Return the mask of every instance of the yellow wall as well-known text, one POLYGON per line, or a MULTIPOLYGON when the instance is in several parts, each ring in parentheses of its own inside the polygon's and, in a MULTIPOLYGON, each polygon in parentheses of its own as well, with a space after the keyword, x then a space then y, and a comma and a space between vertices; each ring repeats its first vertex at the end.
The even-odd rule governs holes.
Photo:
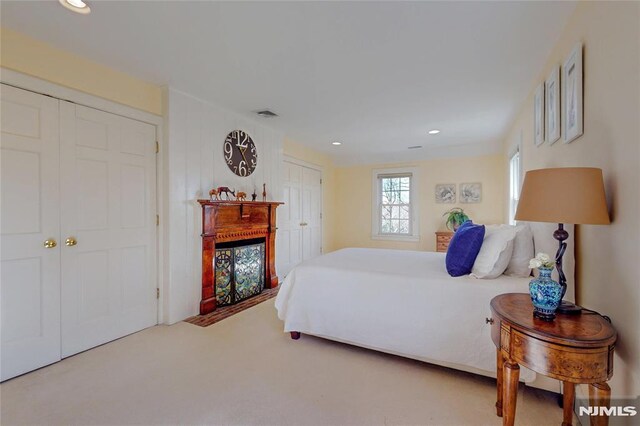
POLYGON ((284 155, 318 166, 322 169, 323 181, 322 191, 323 193, 322 207, 323 217, 322 242, 323 252, 326 253, 336 249, 335 243, 336 239, 335 234, 337 215, 338 209, 336 205, 335 188, 336 184, 335 175, 335 168, 329 155, 313 150, 286 137, 283 144, 283 151, 284 155))
POLYGON ((577 42, 582 40, 584 48, 584 135, 567 145, 560 140, 553 145, 535 146, 533 140, 533 87, 505 141, 505 153, 509 152, 522 130, 522 159, 525 170, 549 167, 580 166, 598 167, 603 169, 612 222, 609 226, 577 226, 577 279, 576 288, 578 303, 611 316, 619 335, 616 353, 614 375, 611 382, 613 395, 640 395, 640 287, 638 279, 638 262, 640 258, 640 229, 638 222, 640 191, 640 63, 640 2, 579 2, 576 10, 540 73, 535 86, 547 76, 552 66, 561 64, 577 42))
POLYGON ((160 87, 59 49, 3 27, 0 31, 0 66, 106 99, 162 116, 162 95, 160 87))
POLYGON ((336 248, 353 247, 372 247, 435 251, 435 231, 445 229, 443 213, 453 207, 462 207, 476 223, 504 223, 503 207, 505 198, 504 156, 498 155, 472 158, 438 159, 413 163, 358 166, 340 168, 336 169, 336 204, 340 210, 334 235, 336 248), (419 176, 418 187, 418 207, 420 238, 419 242, 408 242, 375 240, 371 239, 373 170, 397 167, 417 167, 419 176), (435 204, 435 185, 441 183, 453 183, 458 184, 465 182, 481 182, 483 186, 483 202, 476 204, 435 204))

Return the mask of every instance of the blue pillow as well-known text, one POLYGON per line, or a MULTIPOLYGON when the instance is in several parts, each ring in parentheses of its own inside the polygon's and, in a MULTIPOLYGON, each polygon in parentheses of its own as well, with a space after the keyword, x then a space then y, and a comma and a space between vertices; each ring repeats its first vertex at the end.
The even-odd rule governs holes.
POLYGON ((454 277, 470 274, 477 256, 481 248, 485 233, 485 225, 474 225, 471 221, 467 221, 458 228, 450 242, 446 257, 446 267, 449 274, 454 277))

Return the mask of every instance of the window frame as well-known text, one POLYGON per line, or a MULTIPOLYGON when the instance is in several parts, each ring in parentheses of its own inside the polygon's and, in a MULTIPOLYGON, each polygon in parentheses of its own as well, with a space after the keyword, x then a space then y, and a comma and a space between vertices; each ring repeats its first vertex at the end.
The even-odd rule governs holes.
POLYGON ((372 173, 372 221, 371 238, 374 240, 380 240, 414 242, 419 241, 418 203, 417 199, 419 179, 418 174, 418 169, 414 167, 407 167, 403 168, 383 169, 375 169, 372 173), (409 175, 410 179, 409 194, 409 234, 389 233, 381 233, 382 215, 382 189, 381 185, 383 177, 391 177, 394 175, 409 175))
POLYGON ((509 204, 509 215, 508 219, 511 226, 516 224, 515 216, 520 196, 522 184, 522 158, 519 146, 510 154, 508 163, 509 187, 509 192, 508 196, 509 204), (514 171, 514 161, 517 157, 517 170, 514 171))

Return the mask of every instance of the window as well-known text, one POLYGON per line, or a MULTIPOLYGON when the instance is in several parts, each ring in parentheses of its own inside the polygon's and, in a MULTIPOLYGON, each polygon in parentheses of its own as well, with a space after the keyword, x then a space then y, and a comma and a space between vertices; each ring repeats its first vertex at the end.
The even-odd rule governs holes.
POLYGON ((372 229, 373 239, 418 240, 415 206, 415 171, 411 168, 401 170, 382 170, 374 171, 374 199, 372 229))
POLYGON ((509 222, 511 225, 515 225, 515 217, 520 191, 520 178, 521 174, 520 169, 520 155, 518 148, 510 158, 509 163, 509 179, 510 183, 509 196, 509 222))

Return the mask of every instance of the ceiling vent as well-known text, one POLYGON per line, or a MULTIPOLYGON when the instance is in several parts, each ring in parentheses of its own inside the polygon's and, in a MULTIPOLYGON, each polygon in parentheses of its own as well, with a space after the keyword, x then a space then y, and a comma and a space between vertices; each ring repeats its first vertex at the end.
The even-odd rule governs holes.
POLYGON ((423 147, 424 146, 418 145, 414 146, 411 146, 407 148, 409 149, 419 149, 423 147))
POLYGON ((269 110, 259 110, 261 111, 257 111, 256 114, 264 118, 269 118, 278 117, 278 114, 275 113, 269 110))

